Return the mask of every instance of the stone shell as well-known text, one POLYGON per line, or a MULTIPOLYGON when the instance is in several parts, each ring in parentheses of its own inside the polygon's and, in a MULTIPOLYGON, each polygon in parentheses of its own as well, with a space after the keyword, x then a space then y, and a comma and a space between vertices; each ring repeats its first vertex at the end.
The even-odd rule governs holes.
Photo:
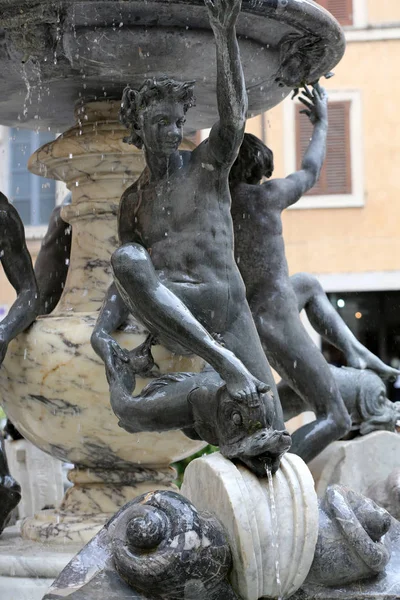
POLYGON ((247 600, 257 600, 263 597, 275 598, 288 597, 300 587, 306 578, 312 562, 318 534, 318 505, 312 476, 304 462, 297 455, 287 454, 282 458, 281 467, 273 478, 278 527, 279 551, 274 541, 268 478, 258 478, 243 466, 234 464, 217 453, 194 461, 186 469, 182 492, 201 510, 208 510, 216 515, 226 529, 233 557, 232 586, 239 595, 247 600), (281 590, 277 582, 275 563, 279 559, 281 590))

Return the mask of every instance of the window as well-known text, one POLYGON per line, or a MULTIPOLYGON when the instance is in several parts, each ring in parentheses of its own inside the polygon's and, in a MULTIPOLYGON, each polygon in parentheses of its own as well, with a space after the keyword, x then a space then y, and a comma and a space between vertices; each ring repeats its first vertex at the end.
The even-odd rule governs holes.
POLYGON ((9 181, 8 194, 10 200, 17 210, 25 226, 34 226, 47 225, 50 215, 56 204, 56 186, 54 180, 46 179, 30 173, 27 167, 29 157, 37 148, 54 139, 55 135, 48 133, 36 133, 28 130, 18 129, 9 129, 9 181))
MULTIPOLYGON (((337 91, 329 90, 329 103, 328 108, 329 124, 326 156, 319 183, 291 208, 338 208, 364 206, 364 184, 362 130, 361 95, 356 91, 337 91)), ((305 152, 310 140, 313 127, 306 115, 299 114, 304 107, 300 102, 287 98, 284 103, 284 131, 285 171, 287 175, 299 169, 305 152)))
MULTIPOLYGON (((351 167, 350 142, 350 100, 341 102, 330 102, 328 109, 329 126, 327 138, 327 147, 326 158, 318 182, 306 195, 314 195, 352 194, 351 167)), ((308 146, 312 133, 313 127, 306 115, 300 113, 302 105, 296 107, 296 168, 301 169, 301 161, 308 146)))
MULTIPOLYGON (((392 290, 382 290, 373 292, 340 292, 328 293, 329 299, 344 321, 360 342, 387 364, 400 368, 400 316, 398 308, 400 301, 400 292, 392 290)), ((329 362, 341 366, 345 364, 345 359, 341 352, 323 340, 322 349, 329 362)), ((388 397, 394 401, 400 400, 400 378, 394 384, 387 384, 389 393, 388 397)))
POLYGON ((316 0, 318 4, 319 4, 329 11, 338 21, 341 25, 345 26, 349 26, 353 25, 353 0, 316 0))

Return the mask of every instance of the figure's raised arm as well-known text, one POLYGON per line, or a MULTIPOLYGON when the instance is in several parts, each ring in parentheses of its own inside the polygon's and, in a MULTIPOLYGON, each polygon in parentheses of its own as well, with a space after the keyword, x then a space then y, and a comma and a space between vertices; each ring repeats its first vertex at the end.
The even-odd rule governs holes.
POLYGON ((284 209, 298 201, 302 195, 314 186, 319 178, 321 169, 325 158, 326 148, 326 142, 328 127, 328 113, 327 104, 328 98, 324 89, 317 82, 313 87, 312 92, 306 85, 299 99, 305 107, 301 112, 307 115, 314 127, 311 139, 302 161, 300 170, 290 175, 284 179, 274 179, 263 184, 268 190, 269 194, 274 196, 278 205, 284 209))
POLYGON ((236 33, 235 25, 241 8, 241 0, 204 0, 208 10, 210 24, 215 36, 217 59, 217 97, 219 120, 212 128, 209 138, 209 149, 212 160, 219 164, 229 166, 233 163, 242 142, 246 119, 247 105, 247 96, 236 33))

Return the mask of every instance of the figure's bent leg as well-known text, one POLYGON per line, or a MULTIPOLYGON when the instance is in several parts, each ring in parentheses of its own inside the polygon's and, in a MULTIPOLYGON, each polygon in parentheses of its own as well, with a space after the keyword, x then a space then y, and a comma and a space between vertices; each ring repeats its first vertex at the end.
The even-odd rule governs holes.
MULTIPOLYGON (((274 379, 267 359, 264 352, 248 304, 244 303, 239 315, 234 319, 229 328, 223 335, 224 340, 249 369, 253 373, 258 377, 269 384, 271 392, 261 396, 260 400, 264 405, 266 420, 269 429, 273 431, 273 437, 274 441, 268 451, 268 461, 264 455, 263 462, 260 468, 271 467, 273 474, 278 469, 282 455, 290 448, 290 437, 285 428, 282 409, 274 379)), ((243 461, 250 466, 249 462, 243 461)), ((254 465, 250 468, 254 470, 254 465)))
POLYGON ((270 424, 273 428, 279 430, 284 430, 284 424, 283 415, 278 393, 271 369, 264 351, 252 316, 247 304, 245 304, 237 317, 231 324, 228 330, 224 332, 223 337, 225 342, 249 370, 254 375, 269 385, 271 393, 266 396, 270 398, 271 408, 270 424))
POLYGON ((160 281, 147 251, 140 245, 133 243, 120 247, 110 258, 118 291, 131 312, 139 318, 154 335, 175 340, 180 345, 207 361, 221 376, 226 383, 228 391, 233 398, 247 400, 251 402, 258 402, 258 394, 267 391, 268 387, 265 383, 256 379, 233 353, 216 342, 209 333, 199 322, 180 299, 160 281))
POLYGON ((300 320, 298 314, 291 314, 289 310, 270 325, 266 318, 257 318, 256 323, 270 363, 284 380, 288 383, 303 400, 305 410, 311 406, 316 414, 317 420, 298 429, 292 436, 292 447, 291 452, 298 454, 307 462, 316 456, 330 443, 344 436, 351 429, 351 420, 332 374, 328 365, 321 353, 309 337, 300 320))
POLYGON ((330 343, 344 353, 348 366, 360 369, 370 368, 383 378, 396 378, 400 372, 386 365, 377 357, 360 343, 331 304, 318 279, 308 273, 299 273, 292 276, 290 280, 297 297, 299 310, 305 309, 309 320, 315 331, 330 343))

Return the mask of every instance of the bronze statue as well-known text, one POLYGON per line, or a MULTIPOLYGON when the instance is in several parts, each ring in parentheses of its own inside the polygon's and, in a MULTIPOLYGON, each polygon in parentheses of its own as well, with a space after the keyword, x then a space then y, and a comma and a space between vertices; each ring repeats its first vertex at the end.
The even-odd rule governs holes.
POLYGON ((69 192, 64 199, 62 205, 56 206, 50 216, 48 228, 41 244, 40 250, 36 259, 34 267, 36 278, 40 292, 40 314, 43 315, 51 313, 57 305, 62 293, 68 272, 72 238, 72 227, 65 222, 61 216, 62 206, 66 205, 71 203, 71 195, 69 192))
MULTIPOLYGON (((303 401, 304 405, 311 405, 318 419, 302 427, 293 434, 292 452, 299 454, 307 463, 330 443, 344 436, 351 429, 351 420, 335 380, 322 354, 309 337, 299 318, 299 308, 311 303, 312 298, 307 298, 305 276, 298 275, 293 281, 289 277, 282 233, 281 212, 297 201, 317 182, 324 159, 328 124, 327 95, 317 82, 311 89, 306 86, 299 99, 305 106, 304 112, 309 118, 314 126, 312 137, 302 161, 300 170, 283 179, 273 179, 260 184, 261 177, 271 177, 273 170, 273 156, 271 151, 254 136, 246 135, 237 160, 230 173, 230 186, 232 198, 232 212, 235 235, 235 253, 237 262, 246 286, 248 301, 265 351, 270 363, 303 401)), ((310 312, 320 332, 322 322, 335 342, 339 330, 356 354, 360 347, 344 324, 325 303, 325 312, 322 319, 314 305, 310 312)), ((374 356, 374 365, 385 371, 385 366, 374 356)), ((364 349, 363 358, 373 356, 364 349)), ((364 361, 363 366, 368 366, 368 361, 364 361)))
MULTIPOLYGON (((265 467, 267 463, 273 473, 278 469, 282 454, 290 448, 291 440, 288 432, 274 430, 269 427, 268 414, 265 403, 261 402, 254 406, 230 396, 222 379, 214 369, 209 368, 200 373, 172 373, 153 379, 138 395, 132 396, 135 385, 132 364, 121 369, 120 377, 113 380, 110 386, 110 401, 114 412, 119 419, 119 425, 131 433, 137 433, 143 431, 155 431, 159 432, 176 429, 181 429, 190 439, 200 439, 219 447, 222 454, 232 460, 239 460, 260 477, 266 476, 265 467)), ((139 372, 143 367, 145 351, 137 362, 139 372)), ((150 345, 147 343, 143 345, 147 350, 151 367, 150 345)))
MULTIPOLYGON (((361 370, 350 367, 337 367, 333 365, 328 365, 352 421, 351 436, 367 434, 377 430, 396 431, 396 425, 400 419, 400 402, 391 402, 386 396, 386 386, 380 377, 374 372, 368 369, 361 370)), ((291 385, 282 380, 278 385, 278 389, 286 421, 306 411, 314 411, 315 409, 311 401, 307 402, 295 392, 291 385)))
POLYGON ((298 273, 289 278, 297 299, 299 313, 304 309, 311 324, 316 332, 329 343, 337 348, 344 354, 347 366, 359 369, 368 369, 378 374, 382 379, 395 380, 399 375, 400 371, 387 365, 359 342, 332 305, 317 278, 308 273, 298 273))
MULTIPOLYGON (((235 30, 235 23, 241 7, 240 0, 206 0, 210 22, 215 38, 217 53, 217 93, 219 120, 213 127, 208 139, 191 152, 179 152, 186 111, 194 104, 193 82, 180 83, 169 79, 147 80, 139 90, 125 89, 122 102, 121 120, 132 129, 129 141, 144 149, 147 167, 137 181, 126 190, 121 199, 119 215, 119 234, 122 245, 111 258, 115 284, 110 289, 92 337, 93 347, 104 361, 109 383, 121 377, 121 364, 129 362, 129 355, 118 347, 109 334, 117 328, 126 317, 126 306, 148 329, 157 340, 174 352, 199 355, 219 373, 232 400, 248 402, 249 407, 258 407, 261 401, 265 406, 266 423, 271 430, 285 431, 282 412, 272 374, 260 342, 246 299, 246 291, 234 258, 228 175, 242 142, 246 117, 247 99, 235 30)), ((287 450, 287 441, 278 446, 282 436, 276 436, 277 445, 270 460, 276 465, 276 456, 287 450)))
MULTIPOLYGON (((5 195, 0 192, 0 260, 9 281, 16 291, 17 297, 6 316, 0 323, 0 366, 4 360, 10 341, 29 326, 35 319, 39 311, 40 302, 38 289, 33 269, 31 257, 26 246, 24 227, 16 209, 11 205, 5 195)), ((20 500, 20 487, 10 474, 5 453, 3 439, 0 433, 0 534, 7 523, 11 512, 20 500)))
POLYGON ((8 280, 15 289, 17 297, 5 317, 0 323, 0 366, 3 361, 10 341, 27 328, 35 319, 39 312, 40 301, 38 288, 33 269, 31 257, 27 249, 23 224, 16 210, 8 201, 5 195, 0 192, 0 260, 8 280))

